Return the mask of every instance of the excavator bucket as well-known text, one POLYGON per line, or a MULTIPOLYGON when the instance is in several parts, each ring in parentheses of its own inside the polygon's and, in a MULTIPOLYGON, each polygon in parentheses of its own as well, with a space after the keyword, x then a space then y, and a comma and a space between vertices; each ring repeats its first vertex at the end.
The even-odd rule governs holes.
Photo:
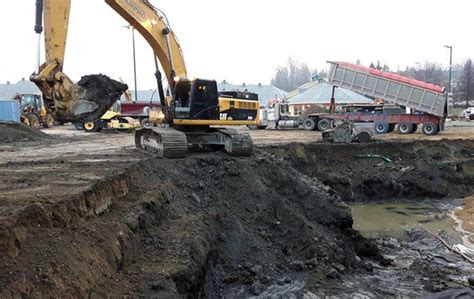
POLYGON ((97 120, 115 103, 128 88, 126 84, 120 82, 112 79, 104 75, 88 75, 82 77, 78 83, 71 86, 71 112, 78 120, 86 122, 97 120))

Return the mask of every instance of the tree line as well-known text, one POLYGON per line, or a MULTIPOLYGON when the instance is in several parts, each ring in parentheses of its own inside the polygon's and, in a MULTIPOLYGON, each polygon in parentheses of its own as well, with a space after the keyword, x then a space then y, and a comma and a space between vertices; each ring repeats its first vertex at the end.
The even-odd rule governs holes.
MULTIPOLYGON (((278 67, 272 80, 271 84, 283 90, 289 92, 308 82, 313 78, 318 77, 327 77, 327 72, 323 70, 310 69, 306 63, 301 63, 293 58, 289 58, 285 65, 278 67)), ((393 70, 386 64, 382 64, 379 60, 371 63, 369 67, 380 70, 395 73, 422 81, 445 87, 449 92, 449 70, 436 63, 428 61, 418 62, 412 66, 408 66, 402 70, 393 70)), ((454 64, 452 67, 452 76, 453 96, 454 102, 460 105, 468 106, 470 101, 474 101, 474 72, 471 59, 469 58, 464 63, 454 64)), ((360 59, 354 63, 360 64, 360 59)))

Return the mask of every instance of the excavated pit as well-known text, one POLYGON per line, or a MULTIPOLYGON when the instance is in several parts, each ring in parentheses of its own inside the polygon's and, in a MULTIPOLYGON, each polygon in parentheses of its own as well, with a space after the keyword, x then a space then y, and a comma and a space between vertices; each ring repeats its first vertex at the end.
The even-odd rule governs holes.
MULTIPOLYGON (((427 236, 413 232, 412 243, 381 239, 377 245, 353 230, 350 209, 341 199, 358 200, 342 192, 340 186, 313 169, 333 170, 332 174, 343 174, 349 167, 354 175, 345 175, 354 181, 363 173, 369 173, 367 163, 374 163, 373 169, 383 168, 379 174, 391 169, 372 158, 357 167, 351 155, 374 150, 370 145, 352 150, 321 145, 294 145, 260 149, 250 158, 232 158, 223 153, 196 153, 180 160, 160 160, 145 158, 130 163, 119 172, 107 176, 77 196, 36 202, 32 200, 0 216, 0 297, 113 297, 130 295, 163 298, 209 298, 265 296, 364 296, 381 297, 401 294, 418 296, 462 286, 463 269, 435 263, 413 247, 416 242, 431 244, 427 236), (340 153, 339 164, 346 158, 349 166, 331 164, 340 153)), ((471 143, 455 145, 451 143, 432 147, 414 144, 391 151, 400 157, 398 170, 414 163, 420 154, 410 154, 412 150, 426 150, 434 166, 436 161, 467 182, 472 174, 471 143), (437 155, 444 157, 446 152, 453 153, 441 161, 437 155), (456 162, 447 162, 456 156, 456 162)), ((425 162, 407 174, 425 175, 430 171, 422 167, 425 162)), ((459 184, 460 193, 472 191, 466 184, 459 184)), ((455 189, 443 188, 438 194, 451 195, 455 189)), ((386 193, 387 198, 400 193, 399 191, 386 193)), ((442 250, 441 246, 434 244, 433 249, 442 250)), ((366 184, 365 177, 360 177, 360 182, 366 184)), ((440 181, 450 178, 440 175, 440 181)), ((361 191, 367 199, 371 195, 361 191)))
POLYGON ((311 177, 317 178, 324 184, 330 186, 345 202, 372 201, 398 199, 422 199, 461 198, 474 194, 474 140, 457 140, 423 141, 418 140, 399 142, 377 142, 365 144, 325 144, 321 143, 307 144, 292 144, 286 147, 272 147, 267 149, 280 159, 285 160, 301 172, 311 177))

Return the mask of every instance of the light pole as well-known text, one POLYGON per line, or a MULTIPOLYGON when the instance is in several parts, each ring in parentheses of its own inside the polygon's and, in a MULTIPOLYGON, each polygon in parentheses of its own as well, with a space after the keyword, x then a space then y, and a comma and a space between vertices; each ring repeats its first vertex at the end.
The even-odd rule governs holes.
POLYGON ((39 75, 41 63, 41 40, 43 29, 43 0, 37 0, 36 3, 36 12, 35 25, 34 29, 38 36, 37 57, 37 61, 38 73, 39 75))
POLYGON ((129 29, 131 28, 132 32, 132 39, 133 53, 133 57, 134 75, 134 92, 135 98, 134 102, 136 102, 138 99, 137 86, 137 81, 136 62, 136 56, 135 37, 135 33, 134 35, 135 29, 130 25, 122 27, 129 29))
POLYGON ((452 48, 454 47, 446 45, 444 47, 449 49, 450 50, 450 54, 449 71, 449 94, 450 92, 452 96, 453 91, 452 88, 452 48))

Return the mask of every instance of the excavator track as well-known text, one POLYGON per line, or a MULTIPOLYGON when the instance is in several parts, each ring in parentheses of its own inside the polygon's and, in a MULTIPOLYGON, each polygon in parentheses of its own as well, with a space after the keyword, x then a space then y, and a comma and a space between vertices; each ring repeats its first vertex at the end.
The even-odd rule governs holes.
POLYGON ((235 156, 250 156, 253 151, 253 142, 250 135, 247 133, 240 133, 235 130, 231 129, 217 129, 217 131, 226 136, 225 143, 225 149, 230 155, 235 156))
POLYGON ((186 156, 188 147, 187 139, 185 134, 172 128, 158 127, 156 128, 144 128, 136 131, 135 136, 135 143, 137 150, 159 158, 181 158, 186 156))

